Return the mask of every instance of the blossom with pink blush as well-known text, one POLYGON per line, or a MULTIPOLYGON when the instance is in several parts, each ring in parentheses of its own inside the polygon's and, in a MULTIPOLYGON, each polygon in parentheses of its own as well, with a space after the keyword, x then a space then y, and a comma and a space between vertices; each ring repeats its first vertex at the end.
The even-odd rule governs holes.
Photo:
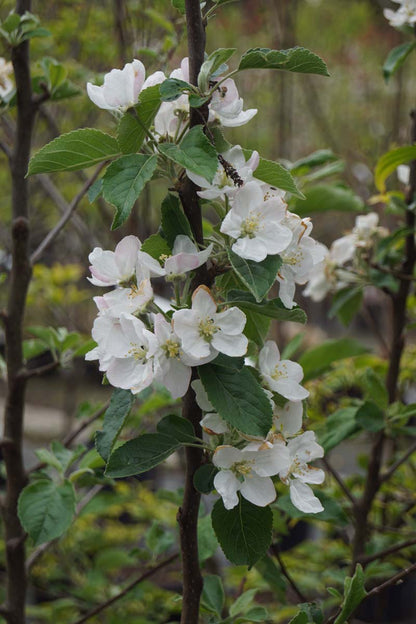
POLYGON ((140 92, 144 86, 145 78, 145 67, 141 61, 136 59, 132 62, 126 64, 122 70, 118 69, 113 69, 104 76, 104 82, 102 86, 98 86, 88 82, 87 85, 87 92, 89 97, 99 108, 112 111, 124 112, 137 104, 140 92))

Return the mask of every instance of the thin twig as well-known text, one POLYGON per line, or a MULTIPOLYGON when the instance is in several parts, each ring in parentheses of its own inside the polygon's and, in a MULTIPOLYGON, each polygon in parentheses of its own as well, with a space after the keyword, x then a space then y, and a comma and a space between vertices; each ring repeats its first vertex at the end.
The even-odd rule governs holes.
POLYGON ((0 139, 0 148, 4 153, 8 159, 10 162, 12 157, 12 152, 8 145, 2 141, 0 139))
POLYGON ((280 555, 279 548, 277 544, 272 544, 270 549, 273 554, 277 559, 279 563, 282 573, 285 577, 289 583, 296 594, 299 600, 303 602, 308 602, 307 598, 302 592, 297 585, 289 573, 280 555))
MULTIPOLYGON (((45 552, 54 544, 60 539, 58 538, 50 541, 42 544, 37 548, 33 551, 26 561, 26 569, 28 573, 35 563, 44 552, 45 552)), ((102 490, 104 486, 103 484, 97 484, 89 490, 81 500, 77 506, 75 517, 78 517, 82 511, 92 499, 92 498, 102 490)))
POLYGON ((322 458, 321 461, 327 470, 333 477, 336 481, 346 496, 355 508, 356 504, 357 506, 357 501, 346 485, 342 478, 329 462, 327 458, 322 458))
POLYGON ((390 478, 399 467, 416 451, 416 440, 409 448, 404 455, 395 462, 387 471, 380 475, 380 482, 384 482, 390 479, 390 478))
MULTIPOLYGON (((70 204, 64 198, 59 190, 47 174, 38 174, 37 180, 55 204, 62 215, 66 214, 69 209, 70 204)), ((80 216, 74 213, 71 218, 72 224, 81 236, 84 237, 89 235, 89 230, 80 216)))
POLYGON ((375 587, 369 591, 365 599, 366 600, 371 596, 376 595, 382 592, 387 588, 395 584, 409 574, 416 570, 416 562, 414 564, 404 570, 403 570, 383 583, 375 587))
POLYGON ((409 547, 416 545, 416 539, 412 539, 401 543, 379 552, 372 555, 367 556, 360 559, 360 563, 366 565, 371 562, 385 557, 389 555, 409 547))
POLYGON ((79 192, 69 205, 67 211, 56 225, 47 235, 37 248, 31 255, 31 263, 34 264, 40 257, 44 251, 53 241, 58 235, 72 216, 81 200, 97 178, 101 171, 107 164, 107 162, 102 162, 97 168, 95 172, 85 183, 79 192))
POLYGON ((93 609, 84 616, 75 622, 73 624, 82 624, 94 616, 100 613, 107 608, 123 597, 142 581, 152 576, 157 572, 168 565, 179 557, 179 553, 175 553, 154 567, 148 570, 133 581, 123 590, 119 593, 104 603, 93 609))
POLYGON ((27 380, 31 378, 37 376, 35 377, 41 376, 46 373, 54 370, 60 366, 60 362, 56 360, 42 366, 38 367, 32 369, 24 368, 18 374, 19 378, 23 378, 27 380))

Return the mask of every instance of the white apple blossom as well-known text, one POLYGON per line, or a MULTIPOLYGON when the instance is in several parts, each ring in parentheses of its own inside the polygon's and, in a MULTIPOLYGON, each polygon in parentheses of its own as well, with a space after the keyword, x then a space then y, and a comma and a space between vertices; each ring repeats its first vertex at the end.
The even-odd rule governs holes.
POLYGON ((250 181, 237 192, 231 209, 223 221, 219 230, 237 241, 232 244, 232 250, 240 257, 258 262, 263 260, 269 255, 277 254, 284 250, 290 243, 292 236, 290 229, 282 224, 286 210, 286 206, 283 201, 278 198, 271 198, 264 202, 263 191, 258 183, 250 181))
POLYGON ((178 235, 175 239, 172 251, 172 256, 162 257, 163 266, 155 259, 145 252, 138 252, 139 264, 149 270, 151 275, 160 276, 165 276, 169 279, 173 279, 197 268, 201 266, 208 260, 213 248, 213 244, 211 244, 204 250, 200 251, 188 236, 184 235, 178 235))
POLYGON ((383 12, 385 17, 389 22, 391 26, 396 27, 400 27, 406 24, 412 26, 416 24, 416 0, 391 0, 401 5, 395 12, 391 9, 385 8, 383 12))
POLYGON ((246 318, 243 312, 235 306, 217 314, 217 305, 214 300, 209 289, 205 286, 199 286, 194 292, 192 298, 192 308, 177 310, 173 315, 173 324, 176 334, 181 338, 183 351, 188 355, 194 358, 205 358, 214 359, 219 352, 234 357, 242 356, 246 353, 248 342, 247 338, 242 333, 246 322, 246 318))
POLYGON ((298 216, 288 212, 284 222, 293 232, 291 241, 287 248, 281 253, 283 263, 276 278, 280 285, 279 295, 284 305, 288 308, 292 308, 295 304, 294 299, 296 284, 305 284, 313 273, 314 267, 320 263, 324 258, 327 251, 326 247, 312 239, 310 235, 312 228, 312 224, 309 218, 301 220, 298 216))
POLYGON ((149 331, 141 320, 131 315, 124 314, 120 318, 120 323, 121 331, 119 337, 119 345, 112 347, 123 354, 112 359, 106 371, 107 378, 111 385, 125 389, 130 389, 133 393, 137 393, 149 386, 152 382, 154 377, 153 358, 158 345, 157 340, 153 333, 149 331))
POLYGON ((253 109, 243 110, 243 99, 239 95, 235 82, 230 77, 222 82, 214 92, 209 105, 210 116, 208 121, 218 120, 224 127, 236 127, 244 125, 254 117, 257 113, 257 109, 253 109))
POLYGON ((127 63, 122 70, 118 69, 113 69, 104 76, 104 82, 102 86, 93 85, 90 81, 87 84, 87 92, 89 97, 99 108, 112 111, 124 112, 138 103, 139 94, 143 88, 145 80, 145 67, 141 61, 134 59, 132 63, 127 63))
POLYGON ((187 176, 197 185, 202 189, 197 194, 204 199, 212 199, 219 198, 223 199, 227 196, 231 197, 237 192, 238 188, 252 179, 253 173, 258 166, 259 162, 259 155, 257 151, 253 151, 249 159, 246 161, 242 148, 238 144, 222 154, 222 158, 234 169, 239 181, 237 186, 236 181, 231 178, 228 172, 220 162, 217 171, 211 184, 204 178, 186 169, 187 176))
POLYGON ((93 285, 100 286, 112 286, 129 281, 135 276, 139 251, 141 247, 141 242, 136 236, 130 235, 123 238, 117 245, 114 252, 96 247, 89 255, 89 260, 91 264, 90 269, 92 276, 89 280, 93 285))
MULTIPOLYGON (((185 128, 185 122, 189 112, 189 100, 187 95, 184 94, 172 102, 162 102, 162 103, 154 119, 155 133, 162 137, 168 136, 173 137, 185 128)), ((170 78, 175 78, 189 83, 189 62, 186 56, 181 62, 180 68, 173 70, 170 75, 170 78)), ((161 78, 161 72, 157 72, 158 76, 155 79, 161 78)))
POLYGON ((221 496, 226 509, 233 509, 238 503, 238 492, 251 503, 263 507, 273 502, 276 497, 276 491, 273 482, 270 477, 286 470, 289 464, 289 457, 284 441, 279 441, 275 444, 267 443, 251 443, 248 447, 241 449, 226 445, 217 447, 213 457, 213 464, 220 469, 214 479, 214 487, 221 496))
POLYGON ((324 453, 323 449, 316 441, 314 432, 308 431, 289 441, 287 445, 287 450, 289 454, 289 464, 279 474, 282 481, 290 487, 290 497, 293 505, 305 513, 318 513, 323 510, 323 506, 317 497, 313 493, 312 489, 306 483, 320 484, 324 481, 325 475, 324 471, 320 469, 308 466, 308 462, 323 457, 324 453))
POLYGON ((279 350, 276 344, 272 341, 267 341, 261 350, 259 356, 259 366, 262 377, 265 384, 269 389, 292 401, 299 401, 305 399, 310 393, 298 383, 303 379, 303 372, 302 368, 298 363, 288 360, 281 360, 279 350))
POLYGON ((275 407, 273 420, 276 432, 284 437, 285 439, 296 435, 302 427, 303 411, 303 403, 300 401, 288 401, 283 407, 277 406, 275 407))
POLYGON ((149 277, 139 277, 137 283, 131 283, 130 287, 118 287, 112 291, 105 293, 101 298, 94 298, 98 306, 97 301, 102 301, 102 305, 106 307, 107 313, 113 317, 119 317, 123 314, 137 314, 145 311, 149 303, 153 300, 154 294, 149 277))

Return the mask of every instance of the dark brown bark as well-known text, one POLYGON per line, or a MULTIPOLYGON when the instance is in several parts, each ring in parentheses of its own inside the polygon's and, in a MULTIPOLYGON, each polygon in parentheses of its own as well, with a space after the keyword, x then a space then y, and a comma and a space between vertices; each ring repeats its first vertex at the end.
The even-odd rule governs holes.
MULTIPOLYGON (((25 619, 26 580, 25 563, 25 534, 20 524, 17 513, 17 504, 20 493, 26 482, 22 453, 23 424, 26 378, 19 374, 23 366, 22 342, 23 322, 27 291, 31 277, 31 266, 29 256, 29 222, 28 183, 25 177, 29 161, 34 112, 32 97, 29 57, 29 43, 26 41, 12 49, 12 60, 16 84, 17 100, 17 120, 15 142, 11 160, 12 192, 12 269, 10 277, 8 305, 4 320, 5 330, 8 383, 5 409, 3 453, 7 477, 7 487, 3 509, 6 549, 6 570, 7 576, 5 614, 6 621, 10 624, 24 624, 25 619)), ((18 0, 16 4, 16 12, 22 14, 31 9, 31 0, 18 0)))
MULTIPOLYGON (((200 596, 202 591, 202 579, 198 557, 197 525, 200 500, 200 495, 193 486, 193 477, 195 472, 203 462, 203 453, 202 449, 187 447, 185 451, 186 466, 184 496, 182 505, 178 513, 182 562, 183 592, 181 624, 196 624, 198 620, 200 596)), ((186 19, 187 27, 190 82, 196 85, 199 71, 204 59, 205 41, 205 29, 202 20, 199 0, 186 0, 186 19)), ((197 242, 201 244, 203 240, 202 223, 202 216, 197 193, 197 188, 189 178, 184 178, 181 183, 179 193, 181 202, 197 242)), ((199 422, 202 416, 201 411, 196 403, 194 391, 190 388, 184 398, 182 415, 193 424, 196 436, 201 437, 202 433, 199 422)), ((208 109, 203 107, 196 110, 191 108, 190 121, 190 127, 206 122, 208 109)), ((206 270, 204 266, 197 274, 193 287, 206 282, 206 270)))
MULTIPOLYGON (((415 216, 413 210, 406 210, 406 224, 410 232, 405 241, 405 255, 400 271, 399 288, 397 293, 391 293, 392 307, 392 332, 389 363, 386 381, 386 386, 389 398, 389 403, 396 401, 401 359, 405 343, 404 336, 406 321, 406 306, 412 282, 409 278, 413 273, 416 261, 416 251, 414 238, 415 222, 415 216)), ((353 543, 353 569, 358 560, 363 556, 365 543, 368 531, 368 518, 375 497, 383 480, 380 475, 385 437, 383 430, 376 435, 371 452, 365 488, 362 499, 356 507, 355 518, 355 533, 353 543)), ((416 191, 416 161, 412 161, 410 170, 409 186, 406 199, 408 205, 412 204, 416 191)), ((416 111, 412 111, 411 143, 416 143, 416 111)))

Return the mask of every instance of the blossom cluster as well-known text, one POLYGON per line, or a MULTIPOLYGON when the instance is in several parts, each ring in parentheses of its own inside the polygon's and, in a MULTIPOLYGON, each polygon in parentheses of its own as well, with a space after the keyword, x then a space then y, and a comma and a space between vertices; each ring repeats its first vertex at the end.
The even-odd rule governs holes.
POLYGON ((368 261, 377 242, 388 234, 387 229, 378 225, 379 219, 377 213, 372 212, 366 215, 357 216, 354 227, 350 233, 334 241, 329 250, 326 250, 325 256, 321 263, 317 266, 313 275, 304 291, 304 295, 311 297, 315 301, 322 301, 329 292, 340 290, 348 285, 361 282, 368 265, 368 261))
POLYGON ((391 9, 385 8, 383 12, 385 17, 389 22, 391 26, 395 27, 399 27, 403 26, 407 24, 413 27, 416 23, 416 0, 391 0, 400 6, 395 12, 391 9))
MULTIPOLYGON (((190 294, 195 270, 205 264, 219 275, 231 270, 229 257, 233 253, 248 262, 261 263, 271 256, 280 256, 281 263, 275 278, 278 285, 280 299, 286 308, 293 309, 296 284, 305 284, 312 278, 327 254, 327 249, 311 237, 312 222, 289 211, 282 191, 265 183, 255 175, 261 161, 257 150, 248 155, 238 144, 218 154, 218 167, 212 182, 188 169, 185 174, 197 185, 199 197, 206 202, 220 203, 222 216, 205 248, 201 249, 187 235, 177 235, 170 254, 153 257, 135 236, 126 236, 113 252, 96 247, 89 256, 92 285, 112 289, 94 299, 99 311, 91 334, 98 345, 86 355, 88 360, 99 360, 99 367, 112 385, 138 393, 155 381, 164 385, 175 399, 184 396, 190 384, 193 368, 208 364, 220 354, 231 357, 241 357, 247 354, 248 340, 245 334, 246 316, 238 306, 219 300, 215 281, 213 287, 199 286, 190 294), (151 280, 161 277, 174 287, 175 301, 168 310, 159 308, 151 280)), ((218 470, 213 483, 228 510, 238 504, 238 493, 254 504, 265 507, 276 498, 276 490, 271 477, 277 477, 288 486, 292 503, 307 514, 322 511, 322 506, 307 483, 323 483, 324 471, 308 466, 308 462, 323 456, 323 449, 316 443, 314 432, 302 432, 303 401, 309 393, 301 384, 303 373, 301 366, 289 360, 281 360, 277 345, 269 340, 260 350, 258 357, 258 377, 274 412, 272 428, 265 439, 254 438, 232 426, 214 411, 200 380, 195 380, 192 385, 204 415, 201 424, 209 438, 213 464, 218 470)), ((113 70, 105 76, 103 86, 87 85, 88 95, 98 107, 121 114, 136 104, 142 91, 167 80, 160 70, 147 77, 143 63, 135 59, 121 70, 113 70)), ((256 109, 245 110, 234 81, 229 78, 211 77, 208 126, 213 123, 228 127, 242 126, 256 114, 256 109)), ((151 127, 155 150, 157 141, 180 141, 189 127, 189 96, 184 93, 173 101, 162 102, 151 127)), ((189 82, 188 60, 184 59, 169 77, 189 82)))

